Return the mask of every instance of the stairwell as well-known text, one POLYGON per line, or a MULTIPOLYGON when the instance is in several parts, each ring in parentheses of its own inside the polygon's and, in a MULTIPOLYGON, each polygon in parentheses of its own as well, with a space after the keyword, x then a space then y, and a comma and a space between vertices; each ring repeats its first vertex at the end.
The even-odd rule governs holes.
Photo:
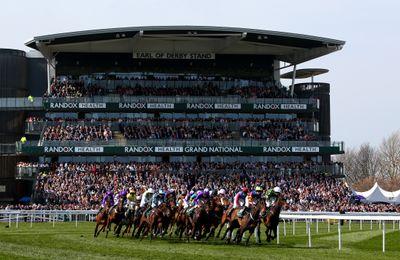
POLYGON ((127 145, 127 140, 124 136, 120 131, 113 131, 113 138, 115 142, 119 145, 123 146, 127 145))

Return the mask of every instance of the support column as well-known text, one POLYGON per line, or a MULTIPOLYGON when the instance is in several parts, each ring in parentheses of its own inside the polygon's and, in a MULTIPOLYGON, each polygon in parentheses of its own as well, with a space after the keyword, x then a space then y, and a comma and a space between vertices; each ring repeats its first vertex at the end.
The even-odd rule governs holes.
POLYGON ((293 97, 294 93, 294 87, 296 75, 296 69, 297 65, 295 64, 293 68, 293 75, 292 80, 291 91, 290 89, 291 93, 291 97, 293 97))

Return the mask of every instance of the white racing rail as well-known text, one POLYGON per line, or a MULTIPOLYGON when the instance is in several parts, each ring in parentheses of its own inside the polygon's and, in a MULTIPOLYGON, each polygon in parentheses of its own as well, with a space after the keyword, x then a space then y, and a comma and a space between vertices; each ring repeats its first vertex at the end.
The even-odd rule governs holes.
MULTIPOLYGON (((296 230, 295 226, 297 222, 306 222, 306 233, 308 236, 308 246, 312 247, 311 234, 311 223, 315 224, 315 228, 317 235, 319 232, 319 222, 327 221, 329 222, 337 220, 338 238, 338 249, 342 251, 342 229, 345 221, 348 221, 349 230, 351 230, 352 221, 358 221, 360 229, 361 231, 365 222, 369 222, 371 231, 374 222, 379 224, 379 227, 382 231, 382 252, 385 252, 385 244, 386 222, 392 221, 394 231, 397 225, 400 231, 400 213, 361 213, 351 212, 343 214, 336 212, 281 212, 280 217, 283 224, 283 232, 285 237, 287 233, 286 226, 286 222, 292 222, 292 234, 295 235, 296 230)), ((75 222, 75 226, 78 227, 78 222, 85 221, 94 221, 97 211, 95 210, 0 210, 0 222, 8 222, 10 228, 14 222, 17 229, 20 222, 30 222, 31 228, 34 222, 52 222, 54 228, 56 222, 75 222)), ((280 227, 282 224, 279 224, 277 231, 277 243, 280 244, 280 227)), ((330 232, 331 224, 327 224, 328 232, 330 232)))

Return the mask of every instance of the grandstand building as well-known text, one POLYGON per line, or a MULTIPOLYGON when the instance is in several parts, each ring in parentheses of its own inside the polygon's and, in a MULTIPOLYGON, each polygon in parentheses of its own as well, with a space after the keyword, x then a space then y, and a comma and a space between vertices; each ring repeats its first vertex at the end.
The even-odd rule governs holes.
POLYGON ((319 69, 297 70, 297 65, 339 50, 344 46, 343 41, 306 35, 271 31, 227 27, 165 26, 161 27, 133 27, 73 32, 33 37, 26 45, 42 54, 31 57, 21 50, 0 50, 0 139, 1 145, 0 172, 0 201, 18 201, 21 197, 34 195, 33 187, 42 163, 85 162, 219 162, 223 163, 244 162, 316 162, 319 171, 342 176, 342 167, 331 163, 331 155, 343 153, 343 143, 331 141, 330 108, 330 83, 314 82, 314 76, 328 71, 319 69), (295 84, 297 78, 312 78, 311 82, 295 84), (290 78, 292 82, 288 87, 281 84, 281 78, 290 78), (291 68, 292 72, 281 74, 283 68, 291 68))

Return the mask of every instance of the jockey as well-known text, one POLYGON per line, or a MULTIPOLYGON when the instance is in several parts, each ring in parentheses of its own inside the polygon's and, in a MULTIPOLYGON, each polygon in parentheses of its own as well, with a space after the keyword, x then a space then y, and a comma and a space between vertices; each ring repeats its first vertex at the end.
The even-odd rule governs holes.
POLYGON ((282 191, 281 191, 280 187, 276 186, 278 187, 272 188, 274 189, 269 189, 266 193, 266 205, 268 208, 272 206, 272 205, 276 200, 278 198, 282 191))
POLYGON ((167 202, 171 201, 175 201, 176 193, 174 189, 169 189, 165 194, 165 201, 167 202))
POLYGON ((114 205, 115 207, 118 203, 120 199, 122 199, 122 203, 125 207, 125 202, 127 194, 127 191, 123 189, 124 190, 122 190, 115 196, 114 201, 114 205))
POLYGON ((234 197, 233 209, 234 209, 241 206, 245 203, 245 200, 248 192, 248 188, 244 187, 243 187, 241 191, 237 193, 234 197))
POLYGON ((197 193, 194 193, 191 197, 191 202, 188 210, 187 211, 188 214, 190 215, 193 211, 195 209, 199 206, 200 202, 205 201, 209 198, 209 191, 206 187, 206 189, 197 191, 197 193))
POLYGON ((198 191, 196 198, 194 200, 195 205, 197 206, 202 201, 204 202, 208 200, 210 196, 209 189, 206 188, 202 191, 198 191))
POLYGON ((187 191, 184 190, 177 198, 176 201, 176 206, 178 206, 178 207, 182 205, 184 208, 185 206, 185 202, 187 195, 187 191))
MULTIPOLYGON (((228 210, 227 215, 228 216, 231 214, 233 210, 244 205, 245 203, 246 198, 248 193, 248 188, 246 187, 242 187, 241 191, 240 191, 234 196, 233 203, 233 207, 228 210)), ((243 208, 239 213, 242 212, 243 214, 243 208)))
POLYGON ((188 203, 189 207, 191 207, 195 205, 195 201, 196 197, 202 193, 202 191, 200 190, 196 192, 192 191, 194 192, 190 195, 188 203))
POLYGON ((151 200, 155 191, 153 190, 155 189, 150 188, 142 194, 142 197, 140 203, 140 208, 145 208, 143 207, 149 206, 149 205, 151 202, 151 200))
POLYGON ((127 200, 126 207, 129 209, 133 210, 135 208, 136 200, 136 193, 134 188, 130 188, 129 191, 128 195, 127 196, 127 200))
POLYGON ((113 192, 111 191, 107 191, 104 197, 103 198, 101 205, 101 206, 98 213, 100 213, 102 209, 106 208, 107 202, 109 207, 113 207, 114 203, 114 199, 113 192))
POLYGON ((161 189, 159 189, 158 193, 155 193, 152 198, 151 207, 152 208, 158 207, 159 205, 165 201, 165 194, 163 190, 161 189))
POLYGON ((263 190, 262 187, 258 186, 246 196, 245 202, 245 206, 238 212, 238 216, 241 217, 243 217, 246 211, 256 204, 258 199, 260 199, 263 190))
POLYGON ((226 190, 222 188, 223 189, 220 189, 217 194, 217 195, 220 200, 221 205, 224 205, 224 199, 226 199, 226 190))
POLYGON ((192 201, 192 197, 194 193, 195 194, 194 190, 192 190, 188 193, 187 193, 183 201, 183 205, 185 209, 189 207, 192 201))

